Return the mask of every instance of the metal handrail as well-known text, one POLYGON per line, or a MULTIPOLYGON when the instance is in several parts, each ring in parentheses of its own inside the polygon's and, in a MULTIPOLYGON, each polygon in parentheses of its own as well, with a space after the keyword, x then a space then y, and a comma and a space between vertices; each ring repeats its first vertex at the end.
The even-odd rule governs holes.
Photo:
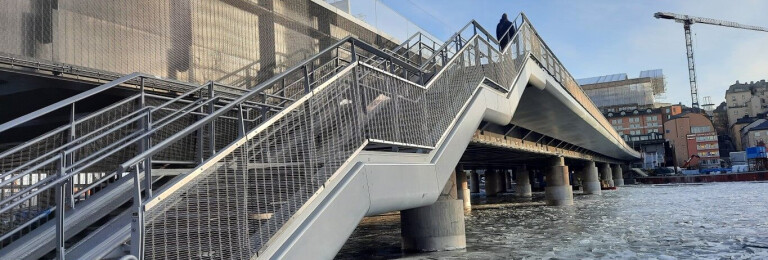
MULTIPOLYGON (((205 118, 198 121, 172 136, 157 144, 154 147, 123 163, 119 166, 118 171, 124 172, 133 165, 155 154, 171 145, 173 143, 196 131, 200 128, 208 124, 216 118, 231 110, 235 109, 236 105, 245 101, 259 94, 263 90, 276 83, 283 78, 296 72, 305 69, 307 65, 338 47, 344 44, 348 43, 352 44, 353 48, 358 47, 374 54, 390 59, 395 57, 380 50, 366 43, 351 37, 346 37, 305 61, 296 65, 291 69, 286 71, 275 77, 262 83, 247 94, 244 95, 211 114, 205 118)), ((407 69, 415 71, 419 71, 419 69, 405 62, 398 59, 392 59, 392 62, 407 69)))

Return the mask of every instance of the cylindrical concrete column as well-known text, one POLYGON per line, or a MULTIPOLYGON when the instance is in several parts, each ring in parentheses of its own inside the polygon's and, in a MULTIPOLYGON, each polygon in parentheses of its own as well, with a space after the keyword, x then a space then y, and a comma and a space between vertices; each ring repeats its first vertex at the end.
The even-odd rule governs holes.
POLYGON ((598 170, 594 161, 590 161, 582 168, 581 172, 583 192, 584 194, 588 194, 601 195, 601 187, 599 178, 598 174, 598 170))
POLYGON ((508 181, 506 179, 507 175, 507 171, 505 170, 496 170, 496 178, 499 180, 497 184, 498 184, 498 188, 499 194, 500 195, 503 193, 507 192, 507 183, 508 181))
POLYGON ((441 197, 437 202, 429 206, 401 211, 401 224, 402 248, 407 251, 439 251, 461 249, 466 247, 465 227, 462 201, 441 197))
POLYGON ((433 205, 401 211, 401 226, 402 248, 407 251, 440 251, 447 250, 462 249, 466 247, 463 201, 456 199, 457 194, 456 175, 454 174, 446 184, 438 200, 433 205))
POLYGON ((548 168, 546 174, 546 181, 547 185, 545 188, 545 196, 548 205, 558 206, 573 205, 573 196, 572 187, 569 181, 569 174, 568 167, 565 165, 563 157, 556 157, 551 159, 551 164, 548 168))
POLYGON ((465 214, 471 212, 471 198, 470 191, 468 187, 467 179, 467 175, 465 171, 461 168, 457 168, 456 172, 457 176, 457 190, 458 188, 457 194, 459 199, 463 201, 463 209, 465 214))
POLYGON ((499 190, 499 181, 498 174, 495 170, 491 169, 487 169, 485 172, 485 192, 487 197, 495 196, 498 194, 499 190))
POLYGON ((501 186, 504 187, 504 192, 509 192, 511 189, 511 187, 509 187, 510 183, 512 183, 513 182, 509 180, 510 178, 508 177, 512 174, 510 174, 508 169, 504 169, 504 174, 501 175, 502 178, 504 178, 504 185, 501 186))
POLYGON ((532 192, 529 172, 525 166, 523 166, 516 169, 516 180, 517 184, 516 191, 516 195, 519 197, 532 197, 532 192))
POLYGON ((612 167, 612 175, 614 183, 616 187, 620 186, 624 186, 624 183, 623 172, 620 164, 613 164, 612 167))
POLYGON ((608 187, 614 187, 614 184, 612 172, 610 165, 611 164, 605 163, 600 163, 599 170, 599 172, 601 179, 607 183, 608 187))
POLYGON ((470 175, 470 191, 473 193, 479 193, 480 189, 480 181, 479 175, 476 170, 471 170, 470 175))

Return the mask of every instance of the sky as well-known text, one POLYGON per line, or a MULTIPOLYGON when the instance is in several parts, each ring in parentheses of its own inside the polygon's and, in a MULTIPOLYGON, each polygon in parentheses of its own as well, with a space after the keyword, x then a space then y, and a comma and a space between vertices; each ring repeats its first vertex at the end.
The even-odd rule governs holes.
MULTIPOLYGON (((654 19, 653 14, 660 11, 739 22, 743 24, 768 27, 768 0, 732 0, 728 1, 698 0, 549 0, 535 1, 507 0, 380 0, 387 6, 443 41, 473 18, 485 27, 494 30, 502 13, 508 13, 512 17, 523 11, 544 40, 573 76, 578 79, 611 74, 627 73, 630 78, 637 77, 642 70, 662 69, 667 79, 667 94, 659 102, 691 104, 683 25, 670 20, 654 19)), ((724 101, 725 90, 737 81, 744 82, 768 79, 768 33, 695 23, 692 27, 700 105, 704 103, 704 97, 711 96, 714 105, 724 101)), ((384 17, 378 19, 381 27, 391 19, 384 17)))

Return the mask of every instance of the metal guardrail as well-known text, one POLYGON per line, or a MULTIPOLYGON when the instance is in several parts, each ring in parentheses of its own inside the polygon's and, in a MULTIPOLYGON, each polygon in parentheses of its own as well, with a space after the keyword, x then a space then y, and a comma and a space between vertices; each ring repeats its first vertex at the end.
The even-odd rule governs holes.
MULTIPOLYGON (((206 255, 232 258, 249 257, 268 244, 269 239, 322 185, 339 166, 368 140, 377 140, 429 149, 437 144, 455 116, 484 77, 504 87, 512 86, 526 58, 532 56, 572 94, 591 113, 597 110, 591 102, 539 37, 522 13, 515 20, 518 29, 507 48, 499 52, 499 41, 473 20, 437 49, 435 42, 424 44, 422 38, 392 51, 382 51, 350 37, 344 39, 298 65, 242 94, 216 98, 212 93, 204 104, 188 105, 192 109, 178 114, 199 116, 179 129, 166 124, 132 133, 126 141, 146 144, 137 155, 120 163, 114 175, 130 174, 134 181, 134 224, 132 238, 132 254, 139 256, 181 258, 206 255), (168 149, 195 139, 197 169, 173 180, 161 190, 152 191, 151 178, 139 179, 140 173, 151 173, 152 160, 168 149), (218 241, 202 241, 200 236, 180 241, 170 237, 175 232, 196 232, 218 241), (174 223, 176 229, 195 224, 198 230, 173 230, 162 223, 174 223), (218 224, 200 222, 204 216, 218 216, 218 224), (154 138, 163 128, 171 132, 162 138, 154 138)), ((66 166, 67 157, 62 155, 45 162, 58 165, 58 177, 42 190, 55 190, 57 205, 64 205, 63 192, 74 174, 79 173, 91 165, 66 166)), ((57 246, 59 255, 64 256, 63 228, 60 224, 57 246)), ((594 116, 611 131, 610 126, 598 111, 594 116)), ((56 213, 59 224, 64 215, 56 213)))
MULTIPOLYGON (((184 175, 150 197, 137 193, 132 238, 132 254, 149 258, 187 258, 202 254, 222 258, 246 258, 258 252, 283 225, 354 152, 373 139, 431 149, 440 140, 458 112, 486 76, 503 86, 511 86, 525 59, 502 55, 495 46, 478 35, 465 37, 446 46, 460 46, 452 57, 431 56, 445 67, 424 86, 404 76, 423 71, 393 56, 350 38, 340 43, 350 42, 351 63, 319 86, 308 86, 305 94, 268 121, 246 131, 229 145, 189 174, 184 175), (378 57, 374 59, 363 59, 362 49, 378 57), (203 221, 204 216, 215 216, 215 223, 203 221), (176 237, 181 234, 188 234, 182 243, 176 237), (381 67, 379 60, 386 61, 381 67)), ((236 108, 239 103, 258 93, 258 88, 170 138, 155 149, 172 144, 175 139, 193 133, 221 115, 236 108)), ((142 171, 143 158, 151 157, 155 151, 150 150, 121 165, 135 180, 135 190, 143 189, 137 177, 142 171)), ((286 73, 301 72, 304 67, 298 67, 286 73)), ((285 74, 264 84, 272 84, 285 74)))

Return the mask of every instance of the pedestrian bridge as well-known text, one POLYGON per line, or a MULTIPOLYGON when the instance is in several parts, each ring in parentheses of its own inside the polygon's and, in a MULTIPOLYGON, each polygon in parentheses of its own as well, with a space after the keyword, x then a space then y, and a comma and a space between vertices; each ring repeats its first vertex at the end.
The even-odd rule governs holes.
MULTIPOLYGON (((142 259, 192 258, 231 259, 306 259, 333 258, 362 217, 435 204, 461 158, 484 158, 483 149, 466 149, 483 144, 522 154, 604 163, 620 163, 639 159, 639 154, 630 148, 610 125, 539 36, 524 14, 515 19, 517 29, 510 44, 501 51, 497 40, 473 20, 435 50, 425 46, 426 37, 413 37, 394 50, 380 50, 353 38, 344 39, 289 70, 249 90, 236 89, 213 82, 199 85, 161 79, 136 72, 1 125, 0 132, 9 131, 53 111, 72 111, 71 122, 1 153, 3 196, 0 213, 12 222, 3 223, 0 259, 51 257, 85 259, 130 255, 142 259), (75 118, 75 103, 109 89, 130 86, 136 94, 85 117, 75 118), (155 89, 174 89, 159 95, 155 89)), ((492 158, 517 162, 519 158, 492 158)))

